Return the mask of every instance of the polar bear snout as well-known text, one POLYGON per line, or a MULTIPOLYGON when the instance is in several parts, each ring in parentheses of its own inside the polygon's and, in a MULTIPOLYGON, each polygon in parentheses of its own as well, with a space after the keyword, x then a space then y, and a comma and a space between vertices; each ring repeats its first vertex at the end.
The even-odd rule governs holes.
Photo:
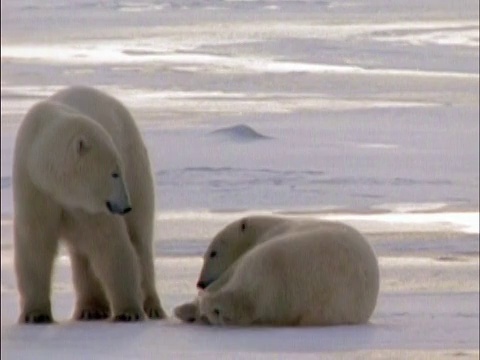
POLYGON ((117 176, 112 178, 113 184, 113 189, 112 193, 110 197, 106 202, 106 206, 110 213, 115 214, 124 215, 131 211, 132 207, 130 201, 130 197, 127 190, 125 185, 121 177, 117 176))
POLYGON ((210 279, 202 280, 202 278, 200 278, 197 283, 196 285, 198 289, 203 290, 204 290, 210 286, 210 285, 216 281, 216 279, 210 279))
POLYGON ((130 206, 126 208, 124 208, 123 213, 124 214, 125 214, 129 213, 132 209, 132 207, 130 206))
POLYGON ((110 213, 115 214, 124 215, 128 213, 132 210, 132 206, 128 206, 124 208, 119 207, 118 205, 114 204, 109 201, 106 201, 106 205, 110 213))
POLYGON ((196 285, 197 287, 197 288, 201 289, 205 289, 209 284, 209 283, 202 281, 199 280, 196 285))

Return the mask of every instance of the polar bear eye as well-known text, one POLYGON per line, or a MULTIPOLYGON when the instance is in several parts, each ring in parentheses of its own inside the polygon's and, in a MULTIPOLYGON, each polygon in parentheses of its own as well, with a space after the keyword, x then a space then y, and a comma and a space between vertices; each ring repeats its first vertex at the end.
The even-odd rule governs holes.
POLYGON ((242 232, 246 230, 246 223, 244 220, 241 224, 240 228, 242 232))
POLYGON ((210 258, 214 258, 217 254, 217 252, 216 251, 212 251, 210 254, 210 258))
POLYGON ((119 176, 119 174, 115 172, 111 174, 112 178, 118 178, 119 176))

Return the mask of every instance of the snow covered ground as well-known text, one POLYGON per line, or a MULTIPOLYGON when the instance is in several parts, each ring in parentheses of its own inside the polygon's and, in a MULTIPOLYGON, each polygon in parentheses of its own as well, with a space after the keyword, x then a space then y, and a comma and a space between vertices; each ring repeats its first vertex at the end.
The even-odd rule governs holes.
POLYGON ((1 0, 1 349, 4 359, 96 358, 187 359, 450 358, 479 357, 479 1, 429 0, 409 3, 395 0, 307 1, 129 1, 45 0, 41 2, 1 0), (348 222, 367 234, 380 259, 381 289, 377 308, 369 325, 351 327, 262 329, 217 328, 185 325, 174 319, 136 324, 78 323, 69 321, 74 299, 68 259, 62 249, 57 262, 53 292, 55 326, 17 326, 18 305, 12 261, 12 216, 11 171, 13 146, 18 123, 31 104, 70 84, 94 85, 119 97, 132 111, 148 145, 157 183, 157 212, 155 247, 158 288, 167 311, 193 297, 202 254, 213 235, 227 223, 247 213, 273 213, 291 216, 311 216, 348 222))

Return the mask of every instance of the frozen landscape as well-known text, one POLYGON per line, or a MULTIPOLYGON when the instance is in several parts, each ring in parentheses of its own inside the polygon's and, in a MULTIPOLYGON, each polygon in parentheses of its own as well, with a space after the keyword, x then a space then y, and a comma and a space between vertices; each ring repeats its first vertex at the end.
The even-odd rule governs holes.
POLYGON ((382 0, 270 1, 266 0, 138 1, 45 0, 40 2, 1 0, 1 354, 4 359, 254 359, 403 358, 479 358, 479 1, 430 0, 413 2, 382 0), (18 124, 30 106, 64 86, 76 84, 96 86, 119 98, 129 107, 145 137, 155 174, 157 209, 155 235, 157 285, 169 319, 124 325, 107 322, 82 323, 70 321, 74 298, 68 258, 62 248, 56 263, 53 290, 54 317, 59 324, 46 326, 17 326, 19 311, 12 252, 12 153, 18 124), (249 213, 269 213, 340 220, 352 224, 368 236, 380 260, 381 286, 377 309, 368 325, 319 328, 221 328, 186 325, 171 317, 173 307, 193 298, 202 255, 212 236, 227 223, 249 213))

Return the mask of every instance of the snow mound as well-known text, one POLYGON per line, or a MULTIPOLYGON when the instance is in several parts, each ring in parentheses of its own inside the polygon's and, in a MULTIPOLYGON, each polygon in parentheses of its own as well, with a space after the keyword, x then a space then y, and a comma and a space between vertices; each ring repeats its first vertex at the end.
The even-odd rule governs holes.
POLYGON ((258 132, 252 128, 243 124, 222 128, 211 132, 210 135, 216 136, 220 138, 232 140, 236 142, 248 142, 260 140, 264 140, 271 139, 271 137, 266 136, 258 132))

